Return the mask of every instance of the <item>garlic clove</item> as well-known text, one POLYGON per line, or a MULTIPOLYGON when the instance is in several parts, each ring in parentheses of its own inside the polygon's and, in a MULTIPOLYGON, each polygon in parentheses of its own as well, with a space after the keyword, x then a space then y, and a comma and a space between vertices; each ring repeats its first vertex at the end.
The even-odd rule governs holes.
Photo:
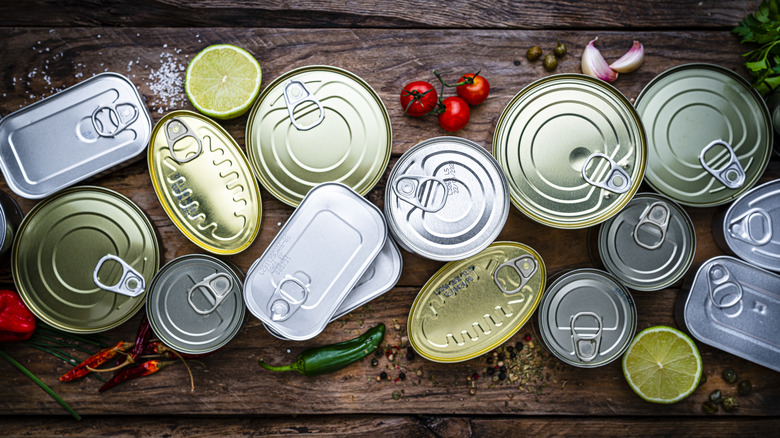
POLYGON ((610 68, 598 49, 595 48, 594 43, 598 38, 597 36, 595 39, 591 40, 585 49, 581 58, 581 67, 584 74, 589 75, 608 82, 612 82, 616 80, 618 76, 617 72, 610 68))
POLYGON ((612 69, 620 73, 628 73, 635 70, 642 65, 644 58, 644 50, 643 46, 640 42, 635 40, 631 48, 620 58, 608 66, 612 69))

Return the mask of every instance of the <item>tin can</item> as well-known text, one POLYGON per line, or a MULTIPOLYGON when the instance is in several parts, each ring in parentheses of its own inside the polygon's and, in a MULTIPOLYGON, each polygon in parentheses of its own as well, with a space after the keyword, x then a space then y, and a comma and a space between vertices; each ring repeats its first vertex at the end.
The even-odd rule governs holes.
POLYGON ((247 248, 254 240, 259 232, 262 210, 259 186, 246 159, 237 143, 221 126, 205 116, 189 111, 179 110, 167 114, 155 125, 148 153, 148 166, 155 192, 168 216, 176 226, 190 241, 210 252, 223 255, 236 254, 247 248))
POLYGON ((0 122, 0 167, 10 189, 20 196, 34 199, 43 198, 63 188, 110 169, 141 154, 149 142, 152 122, 144 101, 133 84, 124 76, 114 73, 101 73, 69 88, 10 114, 0 122))
POLYGON ((681 280, 692 264, 696 246, 696 238, 694 226, 689 216, 679 204, 664 196, 651 193, 639 193, 618 214, 600 225, 595 242, 589 245, 593 258, 600 261, 608 272, 629 288, 640 291, 654 291, 669 287, 681 280))
POLYGON ((512 203, 529 218, 548 226, 566 229, 583 228, 598 224, 613 216, 624 207, 637 191, 642 180, 645 168, 646 142, 643 125, 632 105, 616 88, 600 80, 580 74, 561 74, 542 78, 525 87, 512 99, 499 117, 493 140, 493 153, 508 179, 512 203))
POLYGON ((149 287, 146 299, 146 309, 151 328, 163 343, 178 352, 197 355, 213 352, 228 343, 239 331, 244 320, 245 306, 242 295, 243 283, 243 276, 237 268, 214 257, 200 254, 192 254, 179 257, 166 264, 154 277, 149 287))
POLYGON ((392 143, 392 131, 387 111, 378 94, 362 79, 349 71, 329 66, 306 66, 287 72, 269 84, 256 101, 248 117, 246 132, 246 150, 256 175, 266 189, 279 200, 295 208, 309 191, 319 183, 333 181, 343 183, 362 195, 368 193, 381 178, 389 161, 392 143))
POLYGON ((637 315, 634 300, 626 288, 608 273, 593 269, 577 269, 563 274, 552 282, 545 293, 539 306, 538 320, 539 324, 539 335, 546 348, 554 355, 567 364, 582 368, 592 368, 605 365, 619 358, 628 347, 636 331, 637 315))
POLYGON ((323 330, 341 304, 380 252, 387 238, 387 229, 381 210, 348 187, 339 183, 322 183, 310 191, 259 259, 254 262, 248 271, 244 289, 244 300, 249 311, 280 337, 292 340, 305 340, 314 337, 323 330))
POLYGON ((703 207, 722 205, 735 199, 754 185, 765 170, 773 149, 773 136, 768 109, 762 98, 747 81, 729 69, 711 64, 686 64, 665 71, 648 83, 636 99, 636 107, 645 125, 648 138, 648 165, 645 179, 653 189, 684 205, 703 207))
POLYGON ((780 236, 780 224, 777 219, 780 212, 780 180, 774 180, 753 188, 742 195, 723 212, 716 216, 712 229, 715 240, 721 248, 758 267, 774 271, 780 271, 780 241, 774 237, 780 236))
POLYGON ((777 329, 780 325, 780 307, 776 291, 780 290, 780 276, 729 256, 717 256, 704 262, 695 273, 687 278, 677 302, 676 313, 679 325, 685 328, 699 341, 776 371, 780 371, 780 345, 777 341, 777 329))
POLYGON ((131 201, 118 193, 104 188, 85 186, 63 190, 39 203, 29 212, 20 225, 13 247, 11 268, 15 285, 26 305, 39 319, 61 330, 76 333, 96 333, 116 327, 133 316, 144 304, 146 287, 159 267, 159 247, 153 227, 142 211, 131 201))
POLYGON ((468 140, 456 137, 437 137, 418 143, 399 158, 389 176, 385 193, 384 212, 392 235, 404 249, 430 259, 445 261, 460 260, 479 253, 495 240, 505 224, 509 209, 508 185, 504 174, 495 159, 481 146, 468 140))
POLYGON ((19 226, 23 218, 22 211, 16 202, 11 196, 4 192, 0 191, 0 257, 6 254, 11 248, 19 226))
POLYGON ((528 246, 513 242, 495 242, 481 252, 467 259, 448 263, 435 274, 422 288, 411 307, 408 322, 409 343, 422 357, 437 362, 460 362, 479 356, 497 347, 513 336, 529 319, 540 302, 546 281, 546 271, 544 263, 538 253, 528 246))

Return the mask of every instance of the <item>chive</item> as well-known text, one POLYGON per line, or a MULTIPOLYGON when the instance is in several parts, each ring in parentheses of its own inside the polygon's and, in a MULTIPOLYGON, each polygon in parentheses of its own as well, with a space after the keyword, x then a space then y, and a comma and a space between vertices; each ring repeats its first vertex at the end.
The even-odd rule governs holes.
MULTIPOLYGON (((47 346, 43 345, 39 345, 35 343, 28 340, 27 343, 34 348, 38 349, 58 358, 73 366, 78 366, 81 362, 77 359, 69 354, 57 349, 53 348, 46 348, 47 346)), ((105 378, 101 377, 98 373, 90 373, 90 375, 105 383, 106 382, 105 378)))
POLYGON ((59 330, 47 325, 42 325, 38 327, 38 330, 47 332, 68 339, 92 345, 106 347, 108 342, 107 338, 97 335, 93 335, 88 337, 66 332, 59 330))

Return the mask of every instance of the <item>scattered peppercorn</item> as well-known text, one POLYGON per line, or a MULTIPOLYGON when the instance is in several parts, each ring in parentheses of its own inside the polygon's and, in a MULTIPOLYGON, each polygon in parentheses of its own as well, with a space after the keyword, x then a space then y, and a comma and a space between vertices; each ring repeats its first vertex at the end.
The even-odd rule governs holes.
POLYGON ((554 55, 550 54, 549 54, 544 57, 543 62, 544 69, 548 71, 552 71, 556 69, 558 64, 557 60, 554 55))
POLYGON ((395 400, 399 400, 401 397, 401 393, 398 391, 394 391, 392 394, 392 398, 395 400))
POLYGON ((411 352, 410 352, 406 354, 406 359, 410 361, 414 360, 415 358, 415 354, 411 352))
POLYGON ((374 353, 374 354, 376 357, 380 357, 384 354, 384 350, 380 348, 377 348, 374 353))
POLYGON ((394 360, 394 356, 393 354, 389 354, 388 356, 387 354, 387 359, 392 362, 394 360))
POLYGON ((504 353, 499 353, 497 357, 499 361, 501 361, 505 360, 506 357, 504 353))
POLYGON ((380 373, 379 378, 382 380, 386 380, 388 378, 388 374, 384 371, 380 373))
POLYGON ((521 61, 517 60, 513 61, 513 64, 516 66, 520 66, 522 64, 521 61))
POLYGON ((719 409, 717 404, 711 401, 705 401, 702 405, 702 409, 708 414, 712 414, 716 413, 719 409))
POLYGON ((528 49, 526 56, 528 60, 532 62, 536 60, 540 57, 542 56, 542 51, 540 47, 539 46, 535 46, 528 49))
POLYGON ((517 353, 512 352, 510 355, 510 359, 513 360, 517 358, 517 353))
POLYGON ((507 367, 505 366, 501 366, 500 365, 499 370, 502 373, 506 373, 507 371, 507 367))
POLYGON ((740 395, 746 395, 750 393, 752 389, 752 385, 750 381, 746 380, 739 383, 738 387, 738 391, 740 395))
POLYGON ((408 353, 412 353, 413 355, 414 351, 414 348, 410 346, 408 346, 406 350, 407 352, 408 353))
POLYGON ((516 348, 517 352, 521 352, 522 351, 524 346, 523 343, 518 341, 515 345, 515 350, 516 348))
POLYGON ((500 372, 498 376, 499 380, 505 380, 507 376, 505 372, 500 372))
POLYGON ((728 396, 723 399, 722 404, 725 411, 730 412, 735 411, 739 406, 738 402, 736 398, 732 396, 728 396))
POLYGON ((560 40, 558 40, 558 44, 557 45, 553 50, 555 56, 558 57, 563 57, 566 53, 566 48, 565 44, 560 42, 560 40))
POLYGON ((493 376, 494 375, 496 370, 492 367, 488 367, 486 371, 486 372, 489 376, 493 376))
POLYGON ((479 375, 478 373, 475 373, 471 376, 472 380, 478 380, 480 376, 479 375))
POLYGON ((476 388, 470 388, 469 391, 469 395, 474 396, 476 393, 476 388))
POLYGON ((486 360, 487 364, 493 364, 493 358, 492 356, 488 356, 486 360))
POLYGON ((379 363, 377 359, 376 358, 372 358, 371 361, 371 366, 373 367, 377 367, 379 363))
POLYGON ((406 374, 403 372, 402 371, 399 375, 399 379, 402 381, 404 381, 406 378, 406 374))
POLYGON ((709 396, 709 401, 713 402, 714 403, 720 403, 723 399, 722 394, 720 390, 716 389, 709 396))
POLYGON ((725 381, 729 383, 734 383, 738 380, 738 376, 736 372, 736 371, 731 368, 728 368, 723 371, 722 376, 725 381))

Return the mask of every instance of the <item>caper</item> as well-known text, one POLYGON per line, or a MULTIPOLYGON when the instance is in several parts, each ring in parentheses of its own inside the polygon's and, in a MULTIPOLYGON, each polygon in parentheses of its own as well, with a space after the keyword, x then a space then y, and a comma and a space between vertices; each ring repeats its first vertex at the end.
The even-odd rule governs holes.
POLYGON ((724 410, 730 412, 736 410, 739 406, 738 402, 736 398, 732 396, 728 396, 723 399, 722 403, 724 410))
POLYGON ((702 409, 708 414, 712 414, 716 413, 719 409, 717 404, 712 402, 713 401, 705 401, 702 405, 702 409))
POLYGON ((532 62, 542 56, 542 51, 540 47, 536 46, 535 46, 529 49, 528 50, 526 55, 528 60, 532 62))
POLYGON ((736 372, 736 371, 731 368, 727 368, 722 372, 722 376, 725 381, 729 383, 734 383, 738 380, 738 376, 736 372))
POLYGON ((716 389, 709 396, 709 401, 713 402, 714 403, 720 403, 723 399, 722 394, 720 390, 716 389))
POLYGON ((556 57, 563 57, 566 53, 566 47, 564 43, 561 43, 558 39, 558 43, 557 45, 553 50, 554 53, 556 57))
POLYGON ((550 54, 549 54, 544 57, 543 64, 544 68, 548 71, 552 71, 556 68, 558 63, 557 60, 554 55, 550 54))
POLYGON ((746 395, 750 393, 752 389, 752 385, 750 381, 746 380, 741 382, 740 383, 738 387, 738 391, 740 395, 746 395))
POLYGON ((698 384, 698 386, 700 386, 705 383, 706 383, 707 379, 707 378, 706 374, 702 374, 700 380, 698 384))

